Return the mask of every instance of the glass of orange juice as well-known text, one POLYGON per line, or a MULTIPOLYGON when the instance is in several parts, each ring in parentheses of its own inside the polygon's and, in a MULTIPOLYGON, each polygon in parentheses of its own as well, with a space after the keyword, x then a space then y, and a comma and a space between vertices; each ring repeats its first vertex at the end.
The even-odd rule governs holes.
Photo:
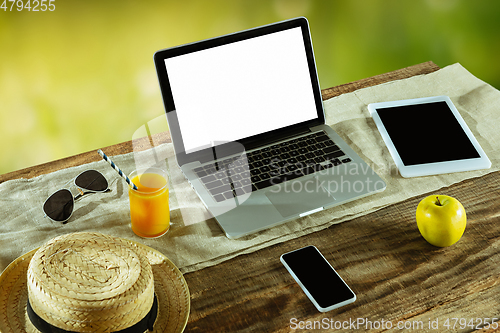
POLYGON ((131 228, 136 235, 146 238, 153 238, 162 236, 169 230, 170 224, 169 198, 168 179, 166 172, 161 169, 155 168, 148 168, 133 171, 129 177, 133 183, 137 186, 137 190, 129 188, 129 194, 131 221, 131 228))

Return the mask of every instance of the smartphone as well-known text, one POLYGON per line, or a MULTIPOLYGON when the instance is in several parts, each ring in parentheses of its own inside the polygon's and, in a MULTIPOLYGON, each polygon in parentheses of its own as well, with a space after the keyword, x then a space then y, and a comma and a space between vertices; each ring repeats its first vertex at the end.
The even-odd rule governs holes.
POLYGON ((326 312, 353 302, 357 299, 354 293, 315 246, 308 246, 282 255, 280 259, 282 263, 315 306, 321 312, 326 312))

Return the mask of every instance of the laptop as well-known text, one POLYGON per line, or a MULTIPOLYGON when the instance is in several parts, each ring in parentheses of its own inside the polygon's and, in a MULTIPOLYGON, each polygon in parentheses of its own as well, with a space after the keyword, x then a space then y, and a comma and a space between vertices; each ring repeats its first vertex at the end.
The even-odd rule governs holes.
POLYGON ((300 17, 227 35, 162 50, 155 53, 154 59, 170 132, 178 165, 196 193, 225 233, 228 238, 235 239, 384 190, 387 185, 325 122, 321 92, 318 79, 307 18, 300 17))

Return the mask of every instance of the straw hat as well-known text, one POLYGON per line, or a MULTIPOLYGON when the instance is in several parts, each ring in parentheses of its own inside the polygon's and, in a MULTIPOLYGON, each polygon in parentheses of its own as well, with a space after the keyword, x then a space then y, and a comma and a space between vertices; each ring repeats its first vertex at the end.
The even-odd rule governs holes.
POLYGON ((159 252, 136 242, 97 233, 73 233, 54 238, 43 246, 24 255, 12 262, 0 276, 0 333, 44 332, 47 326, 60 329, 56 332, 117 332, 127 329, 142 327, 137 332, 147 332, 148 322, 154 322, 154 332, 183 332, 189 315, 190 299, 188 287, 182 275, 175 265, 159 252))

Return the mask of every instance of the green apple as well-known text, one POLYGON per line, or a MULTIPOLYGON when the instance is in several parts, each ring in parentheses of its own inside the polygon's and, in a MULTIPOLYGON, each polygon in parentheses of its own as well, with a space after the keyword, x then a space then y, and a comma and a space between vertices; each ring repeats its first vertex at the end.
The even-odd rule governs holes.
POLYGON ((432 195, 423 199, 416 208, 416 219, 418 228, 421 234, 426 241, 435 246, 442 247, 447 247, 457 242, 462 236, 466 227, 466 213, 462 204, 456 199, 452 197, 444 195, 432 195))

